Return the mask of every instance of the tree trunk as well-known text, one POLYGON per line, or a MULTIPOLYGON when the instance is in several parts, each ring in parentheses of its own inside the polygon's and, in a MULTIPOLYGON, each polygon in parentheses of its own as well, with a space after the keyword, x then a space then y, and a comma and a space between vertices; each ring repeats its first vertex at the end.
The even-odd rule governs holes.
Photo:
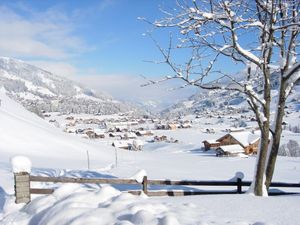
POLYGON ((269 138, 269 128, 268 123, 265 123, 265 125, 261 135, 261 140, 258 158, 254 180, 254 190, 253 190, 255 195, 258 196, 263 196, 264 192, 264 183, 265 167, 266 163, 268 146, 269 138))
POLYGON ((267 189, 268 189, 272 180, 273 175, 275 168, 276 161, 280 145, 280 141, 282 132, 282 125, 284 114, 284 110, 286 98, 286 92, 285 94, 286 87, 285 80, 282 79, 280 83, 280 90, 278 100, 278 105, 276 115, 275 113, 276 118, 274 118, 275 126, 275 128, 273 132, 273 140, 267 163, 266 170, 266 185, 267 189))
POLYGON ((265 103, 263 109, 263 116, 264 116, 263 120, 262 127, 260 127, 261 132, 260 149, 259 149, 257 162, 255 174, 253 182, 253 191, 256 196, 262 196, 267 193, 264 192, 265 188, 265 172, 267 157, 269 141, 270 118, 270 112, 271 94, 270 77, 270 73, 269 68, 266 67, 266 65, 263 65, 264 77, 264 97, 265 103))

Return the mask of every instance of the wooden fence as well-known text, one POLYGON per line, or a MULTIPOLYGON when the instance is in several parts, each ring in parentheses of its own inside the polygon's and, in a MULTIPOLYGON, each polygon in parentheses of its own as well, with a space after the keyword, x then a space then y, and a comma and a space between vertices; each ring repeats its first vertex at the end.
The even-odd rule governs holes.
MULTIPOLYGON (((53 177, 33 176, 25 172, 24 172, 14 174, 15 182, 15 189, 16 203, 27 203, 31 201, 31 194, 52 194, 54 191, 54 189, 49 189, 31 188, 31 182, 41 182, 64 183, 74 183, 97 184, 109 184, 116 185, 114 184, 129 185, 141 185, 141 190, 127 190, 127 192, 137 195, 141 194, 143 192, 149 196, 181 196, 192 195, 215 194, 239 194, 244 193, 242 189, 243 186, 250 186, 251 182, 247 181, 242 181, 242 179, 238 178, 234 181, 193 181, 183 180, 179 181, 165 180, 148 180, 147 176, 143 176, 143 182, 139 183, 133 179, 93 178, 83 178, 61 177, 53 177), (188 190, 190 191, 182 190, 159 190, 155 191, 148 188, 149 185, 154 186, 164 186, 168 185, 181 186, 209 186, 236 187, 232 190, 188 190)), ((297 188, 300 188, 300 183, 288 183, 275 182, 270 185, 272 187, 297 188)), ((280 191, 278 192, 270 192, 269 195, 292 194, 297 194, 294 192, 284 192, 280 191)))

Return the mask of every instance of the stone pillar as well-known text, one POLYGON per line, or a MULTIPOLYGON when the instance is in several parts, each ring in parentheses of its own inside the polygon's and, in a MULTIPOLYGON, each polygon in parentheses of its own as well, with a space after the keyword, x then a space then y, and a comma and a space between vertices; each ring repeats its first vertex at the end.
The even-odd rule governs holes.
POLYGON ((17 172, 19 173, 14 173, 15 189, 15 196, 16 198, 15 203, 19 204, 20 203, 27 203, 31 201, 30 194, 30 174, 26 172, 17 172))

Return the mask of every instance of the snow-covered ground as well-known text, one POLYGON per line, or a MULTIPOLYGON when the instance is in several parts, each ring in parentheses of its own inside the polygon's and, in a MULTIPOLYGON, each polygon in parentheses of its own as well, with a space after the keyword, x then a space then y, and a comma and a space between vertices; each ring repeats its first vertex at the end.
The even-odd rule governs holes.
MULTIPOLYGON (((251 180, 253 175, 255 161, 255 157, 243 158, 218 158, 210 153, 203 153, 201 149, 203 140, 216 138, 223 134, 221 130, 227 126, 214 125, 215 121, 206 121, 207 127, 212 126, 218 130, 214 135, 201 132, 206 126, 174 131, 159 131, 159 134, 165 134, 169 137, 179 140, 179 143, 149 143, 145 145, 143 151, 138 152, 115 149, 105 142, 86 140, 73 135, 66 134, 30 112, 1 93, 0 122, 0 224, 90 224, 158 224, 162 225, 191 224, 233 224, 237 225, 252 224, 300 224, 300 210, 299 205, 300 195, 268 197, 262 198, 249 195, 218 195, 175 197, 157 197, 135 196, 121 192, 125 187, 102 185, 81 185, 75 184, 55 185, 57 188, 54 194, 46 196, 33 196, 32 202, 27 205, 14 203, 13 174, 9 160, 16 155, 26 155, 32 162, 32 174, 47 176, 102 177, 113 177, 130 178, 143 168, 150 179, 161 179, 228 180, 232 179, 238 171, 244 172, 245 180, 251 180), (90 158, 90 170, 87 169, 87 151, 90 158)), ((300 158, 279 157, 273 181, 292 182, 299 182, 300 168, 300 158)), ((284 141, 288 141, 291 137, 299 142, 300 136, 290 132, 284 132, 284 141)), ((39 187, 44 187, 50 184, 35 184, 39 187)))

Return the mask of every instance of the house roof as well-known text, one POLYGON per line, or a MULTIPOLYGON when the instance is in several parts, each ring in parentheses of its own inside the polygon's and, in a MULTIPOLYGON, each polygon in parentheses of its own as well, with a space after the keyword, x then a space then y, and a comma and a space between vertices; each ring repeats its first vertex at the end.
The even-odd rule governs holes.
POLYGON ((133 140, 132 144, 136 146, 143 146, 144 144, 144 142, 142 140, 136 139, 137 140, 133 140))
POLYGON ((202 142, 207 142, 209 144, 219 144, 220 142, 213 139, 209 140, 206 140, 202 142))
POLYGON ((138 136, 134 133, 132 132, 128 132, 125 134, 123 135, 129 138, 135 138, 138 136))
POLYGON ((258 139, 259 141, 260 135, 256 134, 251 133, 253 132, 246 131, 242 131, 244 132, 234 132, 227 134, 224 136, 218 139, 217 141, 219 141, 225 137, 225 136, 229 135, 235 139, 237 141, 244 147, 250 146, 248 145, 255 143, 258 139))
POLYGON ((123 148, 125 147, 126 148, 130 145, 132 145, 132 142, 130 141, 114 141, 113 144, 114 147, 123 148))
POLYGON ((243 153, 244 151, 243 147, 237 144, 233 145, 229 145, 221 146, 218 148, 224 151, 224 152, 235 153, 243 153))

